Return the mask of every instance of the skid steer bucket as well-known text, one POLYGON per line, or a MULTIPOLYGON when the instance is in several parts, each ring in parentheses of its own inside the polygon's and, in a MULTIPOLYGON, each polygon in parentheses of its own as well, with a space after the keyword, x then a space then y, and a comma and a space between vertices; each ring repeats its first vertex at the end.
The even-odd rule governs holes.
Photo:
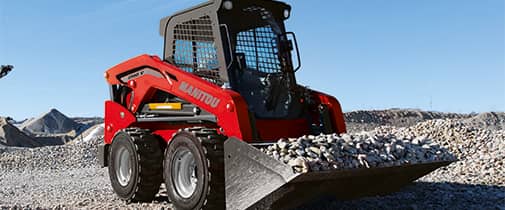
POLYGON ((225 159, 226 205, 227 209, 289 209, 321 196, 332 196, 342 200, 374 195, 381 195, 393 192, 436 169, 451 163, 450 161, 437 162, 400 166, 377 168, 355 169, 301 173, 295 173, 290 166, 270 157, 253 146, 234 138, 229 138, 225 143, 225 159))

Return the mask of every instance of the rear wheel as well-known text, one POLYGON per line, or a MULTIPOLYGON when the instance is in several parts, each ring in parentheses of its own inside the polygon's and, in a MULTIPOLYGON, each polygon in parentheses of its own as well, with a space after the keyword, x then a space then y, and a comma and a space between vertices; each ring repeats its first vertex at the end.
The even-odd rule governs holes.
POLYGON ((169 199, 178 210, 201 209, 225 209, 224 180, 223 142, 225 138, 212 129, 196 128, 192 128, 179 131, 171 140, 165 152, 164 171, 165 182, 169 199))
POLYGON ((129 202, 152 201, 159 190, 162 180, 162 166, 163 154, 158 139, 144 130, 138 129, 127 129, 118 133, 114 138, 110 149, 109 168, 109 175, 113 189, 120 198, 129 202))

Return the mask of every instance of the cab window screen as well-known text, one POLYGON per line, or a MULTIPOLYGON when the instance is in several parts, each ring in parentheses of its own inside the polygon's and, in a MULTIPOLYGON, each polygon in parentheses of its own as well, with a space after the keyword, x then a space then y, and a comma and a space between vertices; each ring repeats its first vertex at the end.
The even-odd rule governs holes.
POLYGON ((276 40, 277 36, 273 31, 270 26, 264 26, 237 33, 237 40, 236 53, 245 53, 246 65, 249 70, 257 71, 263 73, 277 73, 281 72, 281 67, 278 55, 277 41, 276 40))
POLYGON ((175 26, 174 32, 173 51, 173 61, 175 65, 185 71, 190 72, 218 85, 222 84, 219 74, 219 68, 217 54, 217 50, 213 33, 211 20, 209 16, 204 16, 199 18, 184 22, 175 26))

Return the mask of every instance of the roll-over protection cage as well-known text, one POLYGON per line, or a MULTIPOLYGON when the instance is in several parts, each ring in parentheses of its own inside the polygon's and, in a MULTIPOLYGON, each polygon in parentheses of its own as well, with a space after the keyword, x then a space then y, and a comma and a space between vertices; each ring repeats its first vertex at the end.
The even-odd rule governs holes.
MULTIPOLYGON (((267 8, 276 21, 280 23, 280 30, 285 31, 283 21, 289 17, 291 7, 285 3, 271 0, 212 0, 179 12, 174 15, 163 18, 160 22, 160 35, 164 37, 164 60, 186 71, 194 74, 218 85, 222 85, 229 82, 228 70, 235 59, 233 47, 229 36, 230 30, 229 25, 232 24, 236 27, 242 23, 249 24, 254 24, 254 20, 249 20, 248 17, 240 14, 248 10, 259 8, 267 8), (238 21, 237 22, 237 18, 242 18, 238 21)), ((276 68, 281 65, 273 59, 261 58, 263 63, 256 62, 256 65, 260 65, 264 69, 269 69, 276 68)))

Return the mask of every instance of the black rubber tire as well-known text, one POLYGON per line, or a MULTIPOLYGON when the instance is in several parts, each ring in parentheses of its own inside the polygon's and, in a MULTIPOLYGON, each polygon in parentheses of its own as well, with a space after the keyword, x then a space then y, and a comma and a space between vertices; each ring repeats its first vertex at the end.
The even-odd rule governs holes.
POLYGON ((178 131, 171 140, 165 152, 164 170, 164 178, 169 199, 177 210, 208 209, 225 209, 225 195, 223 142, 226 138, 224 136, 218 135, 216 131, 212 129, 198 128, 191 128, 178 131), (176 170, 172 170, 176 152, 182 148, 189 149, 195 159, 197 183, 196 188, 189 198, 185 198, 179 194, 176 188, 172 174, 176 170))
POLYGON ((123 200, 130 202, 149 202, 153 200, 158 192, 163 179, 162 174, 163 154, 163 150, 158 139, 154 136, 150 135, 148 131, 134 128, 128 128, 116 134, 110 147, 108 169, 112 187, 116 194, 123 200), (128 181, 126 186, 123 186, 118 182, 115 159, 116 159, 116 154, 122 147, 126 148, 130 155, 131 178, 128 181))

